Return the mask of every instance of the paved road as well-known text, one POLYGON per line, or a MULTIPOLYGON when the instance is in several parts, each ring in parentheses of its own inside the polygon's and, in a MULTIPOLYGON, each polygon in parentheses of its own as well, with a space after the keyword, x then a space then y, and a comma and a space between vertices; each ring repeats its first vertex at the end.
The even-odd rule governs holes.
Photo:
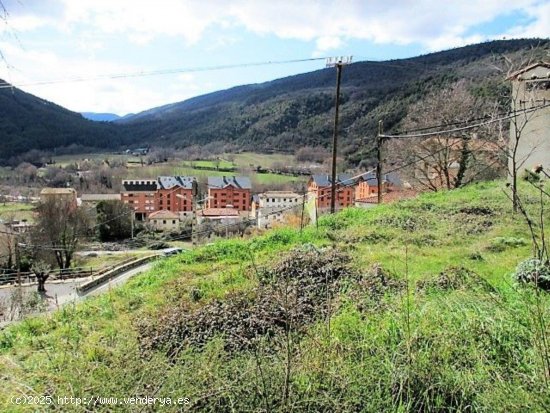
MULTIPOLYGON (((46 297, 48 301, 48 311, 52 311, 68 303, 76 301, 80 301, 90 296, 98 295, 123 284, 131 277, 142 272, 146 271, 151 268, 152 263, 145 264, 120 274, 106 283, 92 289, 81 295, 77 294, 76 287, 80 284, 91 279, 91 277, 87 277, 60 283, 46 283, 46 297)), ((31 285, 30 286, 3 288, 0 289, 0 302, 5 303, 9 303, 12 295, 17 288, 22 288, 24 293, 31 293, 36 291, 37 285, 31 285)), ((0 326, 8 324, 0 320, 0 326)))

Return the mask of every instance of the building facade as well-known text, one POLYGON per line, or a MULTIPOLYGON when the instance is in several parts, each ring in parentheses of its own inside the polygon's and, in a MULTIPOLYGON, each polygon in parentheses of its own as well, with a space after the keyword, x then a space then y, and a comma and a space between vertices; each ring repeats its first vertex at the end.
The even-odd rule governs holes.
POLYGON ((181 215, 193 214, 193 191, 196 190, 196 179, 193 177, 179 176, 162 176, 155 179, 147 179, 123 180, 122 185, 121 200, 135 210, 135 216, 137 220, 145 220, 152 212, 166 210, 181 215))
POLYGON ((257 226, 260 228, 270 228, 274 223, 283 221, 285 215, 294 212, 299 211, 302 205, 303 196, 293 192, 287 191, 269 191, 258 195, 258 203, 257 208, 253 208, 253 215, 257 222, 257 226))
POLYGON ((158 231, 176 231, 180 229, 180 215, 174 212, 166 210, 160 210, 152 213, 147 217, 147 220, 151 226, 153 228, 158 231))
MULTIPOLYGON (((531 169, 537 165, 542 165, 545 171, 550 171, 550 105, 550 62, 538 62, 522 69, 507 77, 512 83, 512 95, 511 99, 512 111, 519 111, 515 117, 510 120, 510 152, 516 152, 516 170, 531 169), (539 106, 545 106, 540 109, 528 111, 539 106)), ((510 157, 509 169, 514 168, 510 157)))
POLYGON ((157 181, 149 179, 137 179, 135 180, 123 180, 122 183, 121 200, 133 210, 137 220, 142 221, 146 220, 147 216, 156 211, 155 202, 155 197, 157 189, 157 181))
POLYGON ((40 201, 43 202, 53 201, 51 200, 66 202, 72 207, 76 208, 78 205, 77 197, 77 193, 75 189, 71 188, 43 188, 40 193, 40 201))
MULTIPOLYGON (((332 180, 330 175, 313 175, 308 182, 308 197, 315 199, 316 208, 323 211, 331 208, 331 194, 332 180)), ((336 186, 336 201, 335 205, 337 209, 348 207, 353 205, 355 200, 355 183, 350 174, 342 174, 337 175, 336 186)))
POLYGON ((158 188, 155 197, 155 208, 158 210, 166 210, 183 215, 191 215, 193 212, 193 184, 197 180, 193 177, 179 176, 162 176, 157 178, 158 188))
MULTIPOLYGON (((356 177, 355 196, 355 203, 378 198, 378 180, 375 172, 369 172, 356 177)), ((383 195, 393 192, 399 191, 402 189, 402 185, 401 181, 397 175, 393 173, 382 175, 382 183, 381 187, 383 195)))
POLYGON ((233 208, 239 211, 250 211, 251 207, 251 180, 247 177, 239 177, 235 176, 229 177, 224 176, 222 177, 208 177, 208 208, 233 208))

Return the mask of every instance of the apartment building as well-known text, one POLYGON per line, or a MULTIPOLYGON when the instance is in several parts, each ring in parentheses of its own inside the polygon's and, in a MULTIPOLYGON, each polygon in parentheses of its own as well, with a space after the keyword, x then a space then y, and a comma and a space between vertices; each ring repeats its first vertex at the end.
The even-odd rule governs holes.
POLYGON ((247 177, 230 176, 232 177, 223 176, 221 177, 208 177, 208 208, 233 208, 239 211, 249 211, 251 207, 251 180, 247 177))
POLYGON ((181 215, 188 215, 193 213, 193 185, 197 186, 195 177, 181 176, 160 176, 157 180, 158 185, 155 197, 155 206, 156 210, 165 210, 180 214, 181 215))
POLYGON ((158 184, 156 179, 138 179, 134 180, 123 180, 122 182, 121 201, 130 206, 134 211, 136 220, 143 221, 147 218, 147 216, 156 210, 155 200, 158 184))
POLYGON ((129 205, 134 209, 136 220, 145 220, 152 212, 165 210, 181 215, 193 214, 193 195, 196 191, 196 180, 194 177, 180 176, 161 176, 156 179, 147 179, 123 180, 122 184, 121 201, 129 205))
MULTIPOLYGON (((331 194, 332 180, 330 175, 313 175, 308 182, 308 197, 315 199, 316 207, 321 211, 331 208, 331 194)), ((355 195, 355 183, 350 174, 341 174, 336 176, 336 209, 348 207, 354 205, 355 195)))

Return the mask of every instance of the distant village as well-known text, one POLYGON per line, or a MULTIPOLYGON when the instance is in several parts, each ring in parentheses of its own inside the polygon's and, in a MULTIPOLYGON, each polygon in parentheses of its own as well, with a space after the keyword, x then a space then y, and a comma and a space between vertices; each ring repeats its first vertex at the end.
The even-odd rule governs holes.
MULTIPOLYGON (((271 228, 274 224, 283 222, 290 214, 307 214, 309 219, 315 220, 317 215, 330 211, 332 183, 330 175, 312 175, 307 184, 307 193, 301 194, 291 191, 268 191, 254 194, 250 177, 242 176, 209 176, 205 191, 200 191, 197 179, 191 176, 160 176, 156 179, 139 179, 123 180, 120 194, 82 194, 79 198, 76 190, 71 188, 44 188, 40 194, 40 200, 59 199, 71 203, 75 206, 93 206, 102 201, 120 201, 131 209, 136 223, 146 224, 154 230, 174 232, 180 230, 184 221, 193 218, 198 225, 207 222, 215 224, 230 225, 244 222, 262 229, 271 228)), ((378 203, 378 181, 374 172, 368 172, 357 175, 343 174, 337 175, 335 205, 337 210, 353 206, 368 208, 378 203)), ((408 185, 404 185, 396 174, 385 174, 381 183, 384 198, 388 201, 414 196, 415 192, 408 185)))

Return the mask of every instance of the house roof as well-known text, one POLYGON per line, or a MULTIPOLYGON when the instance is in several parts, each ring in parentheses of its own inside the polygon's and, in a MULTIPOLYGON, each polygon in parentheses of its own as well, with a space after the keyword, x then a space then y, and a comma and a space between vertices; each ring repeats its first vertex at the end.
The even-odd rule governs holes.
MULTIPOLYGON (((357 182, 361 181, 365 181, 371 186, 377 186, 378 184, 376 173, 372 172, 367 172, 356 178, 357 182)), ((402 186, 402 183, 398 175, 392 172, 383 175, 383 182, 389 183, 395 186, 402 186)))
POLYGON ((231 186, 238 188, 247 189, 251 189, 252 185, 249 177, 235 176, 222 176, 220 177, 208 177, 208 184, 209 188, 214 188, 212 189, 221 188, 225 188, 231 186))
POLYGON ((40 194, 43 195, 72 195, 76 194, 76 190, 72 188, 45 188, 41 190, 40 194))
POLYGON ((123 191, 130 192, 152 192, 157 190, 158 184, 156 180, 146 179, 136 179, 132 180, 122 180, 122 187, 123 191))
MULTIPOLYGON (((329 175, 322 175, 314 175, 310 178, 319 186, 321 187, 332 186, 332 177, 329 175)), ((338 174, 336 177, 336 183, 344 185, 351 185, 353 182, 352 178, 353 178, 351 174, 338 174)))
POLYGON ((179 215, 173 212, 166 210, 160 210, 152 213, 148 215, 148 220, 157 219, 179 219, 179 215))
POLYGON ((171 189, 177 186, 187 189, 192 189, 192 182, 197 178, 189 176, 159 176, 158 179, 158 189, 171 189))
POLYGON ((230 208, 206 208, 198 212, 198 214, 207 217, 214 217, 225 216, 238 217, 240 212, 236 209, 230 208))
MULTIPOLYGON (((506 80, 516 79, 517 78, 522 74, 532 70, 538 67, 542 67, 545 68, 550 69, 550 62, 546 62, 540 61, 535 63, 534 63, 523 68, 515 72, 514 72, 507 77, 506 80)), ((550 70, 546 75, 546 77, 550 77, 550 70)))

